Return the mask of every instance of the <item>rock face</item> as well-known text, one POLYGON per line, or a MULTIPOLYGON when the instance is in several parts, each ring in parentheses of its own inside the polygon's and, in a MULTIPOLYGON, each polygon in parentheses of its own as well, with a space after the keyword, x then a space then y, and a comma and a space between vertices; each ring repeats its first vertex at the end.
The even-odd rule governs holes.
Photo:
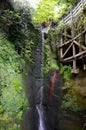
POLYGON ((62 115, 61 124, 61 129, 59 130, 84 130, 83 127, 82 123, 83 119, 80 117, 81 116, 77 114, 77 113, 69 111, 64 111, 62 115))
POLYGON ((34 60, 34 66, 32 71, 30 67, 29 66, 28 73, 29 76, 28 79, 28 98, 30 105, 30 109, 25 113, 24 118, 23 124, 22 126, 22 130, 39 130, 39 124, 40 120, 38 111, 37 110, 37 106, 41 105, 42 109, 40 111, 40 114, 43 113, 43 116, 41 120, 43 119, 44 127, 45 125, 44 130, 60 130, 59 127, 60 105, 61 107, 61 87, 63 84, 63 82, 61 76, 57 70, 51 70, 50 72, 44 80, 43 73, 43 47, 41 39, 40 38, 39 42, 38 42, 33 54, 34 60), (56 72, 55 81, 53 83, 53 90, 51 95, 49 96, 50 87, 52 76, 52 75, 54 71, 56 72), (43 86, 43 90, 42 88, 43 86), (42 113, 41 111, 42 110, 42 113))
POLYGON ((60 124, 61 110, 62 92, 61 88, 63 85, 63 81, 62 76, 58 73, 60 72, 55 70, 51 70, 47 77, 46 78, 44 84, 44 91, 43 95, 44 94, 43 103, 46 119, 46 124, 47 130, 60 130, 60 124), (52 95, 49 95, 49 92, 51 83, 52 75, 54 71, 56 71, 56 78, 54 83, 52 95))
MULTIPOLYGON (((62 93, 61 88, 63 84, 63 81, 61 76, 58 71, 55 70, 51 70, 47 77, 46 77, 44 81, 43 96, 42 106, 43 110, 44 121, 43 121, 45 126, 45 130, 60 130, 60 125, 61 109, 61 94, 62 96, 61 91, 62 93), (49 96, 50 82, 51 84, 52 73, 55 71, 56 71, 56 78, 54 84, 54 88, 52 93, 53 94, 49 96)), ((24 116, 24 120, 23 124, 25 124, 21 127, 24 128, 21 130, 38 130, 39 119, 36 107, 38 105, 41 103, 41 93, 40 89, 41 85, 41 78, 40 80, 36 79, 35 78, 32 82, 30 78, 29 83, 32 85, 29 88, 29 98, 30 106, 31 106, 30 110, 27 111, 24 116)))
POLYGON ((30 105, 30 110, 29 110, 25 113, 24 118, 22 129, 23 130, 38 130, 38 126, 39 122, 38 124, 39 121, 37 109, 36 107, 41 103, 41 88, 43 85, 43 72, 42 74, 43 69, 42 71, 43 65, 42 50, 42 45, 41 36, 34 51, 33 52, 34 65, 32 69, 31 68, 29 65, 28 73, 29 77, 28 75, 28 88, 27 92, 28 98, 30 105))
POLYGON ((85 110, 86 108, 86 73, 85 73, 81 76, 76 77, 76 79, 72 81, 72 91, 74 95, 75 95, 77 100, 76 101, 78 106, 81 110, 85 110))

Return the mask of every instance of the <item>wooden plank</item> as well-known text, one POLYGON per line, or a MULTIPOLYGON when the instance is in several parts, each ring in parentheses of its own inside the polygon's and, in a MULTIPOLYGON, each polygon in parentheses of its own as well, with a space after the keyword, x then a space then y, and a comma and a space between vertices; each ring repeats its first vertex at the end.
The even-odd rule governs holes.
POLYGON ((85 50, 86 50, 86 47, 82 45, 78 42, 74 40, 74 43, 81 48, 85 50))
POLYGON ((62 58, 65 56, 70 49, 73 44, 73 42, 72 42, 63 55, 62 58))
POLYGON ((83 31, 75 37, 64 43, 65 44, 60 45, 60 47, 64 47, 62 46, 66 45, 79 37, 86 32, 86 29, 83 31))
MULTIPOLYGON (((81 59, 86 57, 86 52, 85 54, 78 57, 77 56, 77 60, 83 60, 81 59)), ((64 63, 73 62, 73 59, 65 61, 63 60, 62 62, 64 63)))
POLYGON ((74 56, 69 57, 64 59, 63 61, 66 61, 71 60, 80 56, 86 53, 86 51, 82 51, 84 52, 81 52, 77 54, 74 56))

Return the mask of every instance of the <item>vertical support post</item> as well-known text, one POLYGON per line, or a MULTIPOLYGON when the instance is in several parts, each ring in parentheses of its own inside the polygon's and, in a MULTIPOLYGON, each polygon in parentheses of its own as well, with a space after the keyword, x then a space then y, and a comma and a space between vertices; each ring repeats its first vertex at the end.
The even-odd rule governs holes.
MULTIPOLYGON (((61 45, 60 52, 60 58, 64 57, 63 56, 63 47, 62 46, 64 41, 63 40, 63 30, 62 28, 61 34, 60 45, 61 45)), ((63 17, 62 19, 62 24, 64 25, 65 24, 64 19, 63 17)))
POLYGON ((63 47, 62 49, 63 39, 62 35, 61 33, 60 46, 61 44, 60 51, 60 58, 62 58, 63 54, 63 47))
MULTIPOLYGON (((70 13, 71 16, 72 28, 71 27, 72 31, 71 29, 72 38, 74 38, 74 28, 73 21, 72 10, 70 13)), ((73 61, 73 73, 75 73, 76 67, 76 61, 74 57, 73 61)), ((74 42, 72 47, 73 53, 73 58, 75 55, 76 53, 75 48, 74 42)))
MULTIPOLYGON (((73 61, 73 72, 76 73, 76 68, 77 70, 76 63, 76 59, 74 58, 73 61)), ((76 53, 75 46, 73 43, 73 58, 74 56, 75 58, 76 53)))
POLYGON ((86 32, 85 34, 85 46, 86 44, 86 32))
MULTIPOLYGON (((78 73, 77 68, 76 62, 77 62, 76 58, 73 58, 73 73, 78 73)), ((72 27, 71 34, 72 32, 72 38, 74 38, 75 34, 73 22, 73 16, 72 11, 70 12, 71 14, 72 27)), ((74 43, 73 44, 72 48, 73 52, 73 57, 75 57, 76 53, 76 49, 74 43)))
MULTIPOLYGON (((84 37, 85 35, 84 39, 85 41, 85 45, 86 47, 86 31, 84 37)), ((84 29, 86 30, 86 25, 84 25, 84 29)))

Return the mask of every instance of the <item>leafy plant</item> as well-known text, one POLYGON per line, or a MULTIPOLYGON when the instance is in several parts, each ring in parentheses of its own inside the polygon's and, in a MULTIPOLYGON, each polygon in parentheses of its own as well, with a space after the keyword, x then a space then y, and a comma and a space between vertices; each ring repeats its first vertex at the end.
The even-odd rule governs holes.
POLYGON ((50 69, 58 69, 59 68, 57 63, 53 56, 55 54, 52 54, 48 46, 46 44, 44 47, 44 72, 45 74, 49 72, 50 69))
POLYGON ((22 8, 22 9, 17 11, 17 12, 15 11, 5 10, 1 12, 0 21, 2 29, 3 30, 4 30, 5 37, 9 38, 7 39, 11 41, 11 43, 15 45, 15 50, 16 50, 18 54, 23 55, 23 57, 26 56, 26 51, 27 53, 28 49, 33 45, 29 43, 33 42, 35 45, 38 40, 38 36, 39 38, 38 32, 34 27, 32 23, 30 11, 29 7, 27 10, 26 10, 22 8), (4 25, 5 22, 5 27, 4 25))
POLYGON ((24 75, 25 71, 24 72, 25 65, 25 61, 21 57, 15 50, 13 45, 7 40, 2 38, 0 40, 0 129, 17 130, 15 129, 20 130, 20 123, 22 119, 23 112, 27 109, 28 105, 27 99, 26 99, 23 87, 24 82, 23 81, 22 76, 24 75))
POLYGON ((65 64, 65 66, 61 64, 60 65, 60 72, 64 74, 64 78, 67 80, 71 78, 72 77, 72 73, 71 72, 72 68, 70 66, 66 66, 65 64))
POLYGON ((62 108, 71 110, 76 112, 80 110, 77 104, 77 100, 76 95, 74 95, 66 94, 64 97, 64 99, 62 104, 62 108))

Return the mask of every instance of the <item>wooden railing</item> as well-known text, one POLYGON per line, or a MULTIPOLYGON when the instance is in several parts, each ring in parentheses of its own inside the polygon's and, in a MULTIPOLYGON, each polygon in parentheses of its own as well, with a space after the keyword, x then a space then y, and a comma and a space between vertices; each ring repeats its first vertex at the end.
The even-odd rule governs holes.
POLYGON ((67 24, 72 21, 72 18, 76 16, 81 10, 83 10, 84 5, 85 7, 86 1, 86 0, 81 0, 73 10, 71 11, 70 12, 66 17, 62 19, 63 24, 67 24))

